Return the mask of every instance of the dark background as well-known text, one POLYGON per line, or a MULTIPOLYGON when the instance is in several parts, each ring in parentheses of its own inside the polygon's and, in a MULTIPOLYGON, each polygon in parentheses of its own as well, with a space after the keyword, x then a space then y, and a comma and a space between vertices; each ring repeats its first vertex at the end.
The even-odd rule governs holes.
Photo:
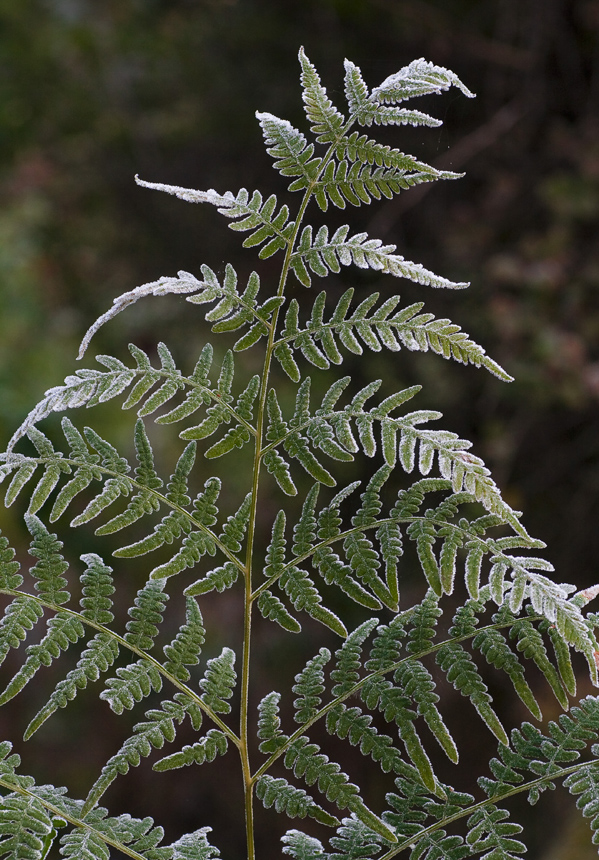
MULTIPOLYGON (((517 379, 509 386, 481 372, 422 354, 392 356, 398 384, 425 381, 418 405, 442 409, 445 427, 473 440, 511 505, 524 511, 528 531, 546 541, 559 580, 585 586, 597 581, 598 534, 599 326, 599 41, 599 4, 594 0, 305 0, 301 2, 234 0, 37 0, 0 0, 0 434, 5 441, 43 392, 74 370, 77 345, 87 327, 121 292, 180 269, 198 273, 203 262, 220 271, 228 260, 243 274, 255 264, 254 251, 245 251, 212 208, 195 206, 135 186, 133 176, 203 189, 285 191, 264 150, 254 110, 265 110, 303 124, 296 51, 303 44, 333 99, 343 108, 343 57, 354 60, 371 86, 420 55, 457 73, 479 97, 467 101, 455 90, 420 105, 445 121, 441 130, 378 130, 381 138, 443 168, 467 171, 465 179, 413 189, 389 202, 329 215, 329 224, 345 223, 398 246, 398 252, 447 277, 473 282, 470 291, 451 294, 407 284, 381 282, 381 291, 399 288, 405 301, 425 300, 427 310, 456 321, 517 379)), ((160 338, 185 362, 194 361, 206 332, 180 300, 143 301, 103 330, 92 347, 98 352, 119 351, 129 339, 148 349, 160 338)), ((162 820, 170 798, 177 797, 184 811, 172 828, 201 826, 213 820, 227 772, 218 764, 212 793, 197 805, 185 787, 189 771, 151 780, 152 790, 128 777, 108 799, 111 811, 150 812, 162 820)), ((49 782, 58 757, 67 756, 65 775, 84 794, 95 762, 113 753, 121 740, 121 725, 107 714, 82 761, 59 745, 84 729, 86 711, 73 709, 39 740, 35 757, 46 764, 49 782)), ((531 826, 531 857, 581 860, 584 849, 553 845, 541 823, 531 826)), ((237 856, 237 815, 219 810, 217 841, 226 857, 237 856)), ((20 542, 17 512, 1 512, 0 524, 15 543, 20 542)), ((101 420, 119 438, 127 438, 123 417, 111 413, 101 420)), ((373 356, 364 378, 381 374, 381 357, 373 356)), ((348 269, 343 283, 359 285, 361 276, 348 269)), ((541 815, 555 814, 561 804, 548 800, 541 815)))

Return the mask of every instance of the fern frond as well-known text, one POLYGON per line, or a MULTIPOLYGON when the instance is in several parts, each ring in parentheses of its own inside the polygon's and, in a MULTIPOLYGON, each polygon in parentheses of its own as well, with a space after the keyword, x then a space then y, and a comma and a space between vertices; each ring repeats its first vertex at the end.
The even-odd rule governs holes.
MULTIPOLYGON (((183 538, 181 548, 168 561, 153 569, 150 575, 151 579, 164 579, 176 575, 193 566, 206 554, 214 556, 216 552, 216 539, 211 528, 217 521, 218 508, 215 503, 218 499, 221 488, 220 478, 212 477, 205 482, 204 489, 196 497, 193 504, 194 509, 193 524, 197 526, 197 530, 192 531, 183 538)), ((188 531, 189 523, 185 522, 180 513, 174 511, 171 521, 176 528, 180 527, 182 532, 188 531)), ((226 562, 226 569, 233 568, 234 575, 229 585, 234 581, 237 575, 237 567, 230 562, 226 562)), ((170 515, 166 516, 161 525, 168 525, 170 515)), ((190 596, 198 591, 185 591, 190 596)))
POLYGON ((201 612, 197 601, 191 597, 186 597, 186 622, 180 628, 176 636, 171 643, 164 646, 163 650, 167 659, 164 665, 165 670, 182 682, 187 682, 191 676, 186 666, 198 664, 201 648, 205 640, 206 633, 201 612))
POLYGON ((53 820, 42 803, 32 796, 23 796, 17 793, 12 793, 1 798, 0 809, 0 830, 2 837, 0 844, 0 857, 15 858, 26 858, 26 860, 44 860, 56 834, 53 820))
POLYGON ((508 675, 519 697, 536 719, 541 720, 542 716, 538 703, 524 676, 524 669, 515 654, 509 647, 505 638, 499 630, 493 629, 486 629, 479 632, 474 638, 472 642, 473 647, 479 649, 489 663, 502 670, 508 675))
POLYGON ((393 772, 398 774, 415 773, 415 769, 404 761, 394 741, 390 736, 380 733, 371 725, 373 717, 364 713, 357 707, 349 708, 339 703, 328 711, 326 721, 327 731, 342 739, 347 738, 352 746, 359 746, 362 755, 370 755, 372 759, 378 763, 383 772, 393 772))
POLYGON ((502 725, 497 715, 491 706, 492 698, 473 660, 461 645, 455 642, 448 642, 439 649, 436 656, 436 661, 446 674, 449 682, 464 696, 469 698, 482 720, 501 743, 507 745, 508 738, 502 725))
MULTIPOLYGON (((510 630, 510 638, 516 639, 516 647, 527 659, 531 659, 544 676, 561 706, 565 711, 569 706, 568 697, 555 667, 549 658, 546 647, 541 634, 528 619, 521 618, 516 620, 510 630)), ((505 618, 506 613, 503 607, 493 618, 505 618)))
POLYGON ((321 83, 320 78, 315 68, 306 55, 302 47, 299 52, 299 58, 302 69, 301 80, 303 91, 302 95, 307 119, 311 124, 310 129, 315 136, 318 143, 328 144, 338 141, 342 135, 345 118, 333 105, 321 83))
POLYGON ((142 758, 149 756, 153 749, 162 749, 164 743, 174 741, 176 734, 176 724, 181 724, 186 716, 186 710, 179 701, 164 700, 160 704, 160 708, 147 711, 145 715, 147 720, 136 724, 133 729, 134 734, 126 740, 117 753, 111 757, 103 768, 101 774, 88 793, 83 810, 84 814, 94 807, 119 774, 126 774, 130 768, 139 766, 142 758))
POLYGON ((146 182, 136 177, 137 184, 147 188, 163 191, 189 202, 206 202, 216 206, 219 213, 230 219, 240 219, 229 225, 231 229, 238 231, 254 231, 243 243, 243 247, 254 247, 269 241, 260 251, 259 256, 264 258, 287 246, 296 224, 289 220, 289 208, 284 204, 276 213, 277 199, 273 193, 265 202, 260 192, 256 190, 250 195, 244 187, 235 195, 230 191, 221 196, 214 191, 202 192, 177 186, 146 182))
POLYGON ((78 619, 69 613, 59 612, 48 620, 46 636, 38 643, 26 648, 27 657, 17 672, 0 695, 0 705, 4 704, 18 694, 35 675, 42 666, 50 666, 53 661, 59 658, 62 651, 66 651, 70 646, 84 636, 85 632, 83 625, 78 619))
POLYGON ((578 796, 576 807, 582 811, 583 816, 591 819, 590 826, 593 832, 592 841, 595 846, 599 841, 599 836, 597 832, 599 828, 598 804, 599 790, 599 767, 596 761, 588 764, 566 778, 563 783, 572 795, 578 796))
POLYGON ((260 592, 258 599, 258 608, 263 617, 276 622, 284 629, 295 634, 301 632, 301 625, 288 611, 280 599, 269 590, 267 589, 260 592))
POLYGON ((28 529, 33 537, 28 554, 40 559, 30 570, 30 575, 36 579, 35 588, 43 599, 55 605, 65 604, 70 598, 70 593, 66 589, 67 581, 63 575, 67 570, 69 566, 60 552, 63 546, 55 534, 49 533, 43 523, 35 515, 25 514, 25 521, 28 529))
POLYGON ((396 841, 394 835, 384 823, 366 807, 359 795, 358 789, 341 770, 339 765, 330 761, 328 757, 320 752, 320 748, 305 736, 301 736, 290 744, 284 758, 284 765, 298 777, 302 777, 309 786, 317 782, 320 791, 340 809, 349 809, 364 823, 376 832, 393 842, 396 841))
POLYGON ((202 700, 213 712, 228 714, 232 710, 228 701, 233 695, 237 676, 234 667, 236 656, 232 649, 225 647, 219 656, 208 661, 204 676, 200 681, 200 687, 203 691, 202 700))
POLYGON ((190 502, 188 491, 188 478, 195 460, 195 443, 189 443, 181 454, 167 488, 166 499, 172 504, 172 509, 154 529, 150 535, 130 545, 117 549, 114 553, 114 557, 134 557, 148 553, 157 549, 166 543, 171 543, 183 533, 186 534, 190 529, 189 521, 181 509, 187 508, 190 502))
POLYGON ((24 595, 16 597, 8 604, 0 621, 0 663, 4 662, 10 648, 18 648, 38 621, 43 615, 43 610, 37 601, 30 597, 24 595))
POLYGON ((340 649, 335 652, 336 666, 331 673, 331 679, 336 682, 332 690, 333 696, 340 697, 348 693, 355 685, 360 677, 362 646, 378 622, 377 618, 372 618, 359 626, 348 635, 340 649))
POLYGON ((267 152, 275 159, 274 166, 282 176, 302 176, 304 186, 310 184, 317 175, 322 159, 312 157, 314 153, 314 145, 308 144, 304 135, 287 121, 279 118, 269 113, 257 112, 256 116, 259 121, 264 136, 267 152))
POLYGON ((235 331, 246 325, 250 326, 249 330, 237 340, 233 348, 237 352, 246 349, 258 342, 260 338, 270 331, 272 313, 282 304, 283 298, 275 296, 270 297, 259 306, 256 299, 260 286, 259 276, 255 271, 250 274, 245 290, 241 293, 237 288, 238 278, 236 271, 230 264, 226 265, 222 285, 213 270, 204 263, 201 268, 204 280, 197 283, 204 288, 201 292, 189 297, 188 301, 195 304, 211 303, 218 298, 218 304, 205 314, 206 321, 213 323, 212 330, 217 333, 228 331, 235 331))
POLYGON ((438 94, 452 86, 457 87, 468 99, 475 96, 452 71, 436 65, 421 58, 413 61, 399 71, 389 76, 377 87, 373 91, 372 95, 380 104, 396 104, 408 99, 429 94, 438 94))
POLYGON ((105 625, 110 624, 114 617, 111 611, 112 603, 111 596, 115 590, 112 574, 112 569, 104 563, 101 557, 94 553, 89 553, 81 556, 81 560, 88 566, 80 578, 82 589, 82 596, 80 603, 82 608, 81 616, 96 623, 105 625))
POLYGON ((203 827, 193 832, 185 834, 170 846, 174 853, 173 860, 212 860, 212 858, 219 858, 220 854, 219 850, 208 842, 207 834, 212 831, 212 827, 203 827))
POLYGON ((24 736, 27 741, 56 710, 63 708, 76 697, 77 693, 87 686, 89 682, 94 682, 113 665, 119 655, 119 646, 116 638, 105 632, 99 632, 87 645, 86 649, 82 653, 75 668, 69 672, 65 679, 60 681, 47 702, 30 722, 24 736))
POLYGON ((231 587, 236 581, 239 574, 238 566, 228 561, 223 565, 212 570, 204 577, 196 581, 186 588, 183 593, 187 597, 192 597, 207 593, 214 590, 221 592, 231 587))
POLYGON ((430 673, 419 660, 413 659, 402 662, 394 674, 394 683, 412 698, 417 708, 418 715, 423 717, 433 735, 449 759, 456 765, 459 757, 457 747, 453 738, 436 706, 440 698, 435 691, 435 684, 430 673))
POLYGON ((168 594, 164 593, 166 579, 150 579, 137 593, 133 607, 129 608, 128 613, 131 619, 126 626, 127 632, 124 637, 127 642, 135 648, 147 651, 151 649, 159 632, 159 627, 163 619, 163 613, 169 598, 168 594))
POLYGON ((521 841, 515 838, 523 829, 520 825, 507 821, 509 814, 506 810, 499 809, 493 805, 477 810, 467 821, 469 830, 467 841, 471 850, 477 853, 485 851, 488 858, 498 857, 502 860, 518 860, 527 849, 521 841))
MULTIPOLYGON (((379 200, 383 197, 390 199, 395 195, 416 185, 442 178, 433 174, 430 170, 408 173, 402 168, 379 166, 357 161, 350 163, 343 157, 337 162, 330 160, 317 180, 312 182, 315 198, 322 211, 327 211, 329 201, 338 208, 344 209, 347 202, 355 206, 372 203, 372 199, 379 200)), ((422 266, 408 261, 398 255, 390 255, 381 266, 382 270, 399 277, 406 277, 418 283, 435 287, 447 287, 460 288, 468 285, 452 282, 433 273, 422 266)), ((374 121, 378 124, 424 124, 437 126, 441 124, 421 112, 395 108, 377 107, 373 114, 374 121)), ((303 177, 290 184, 289 191, 299 190, 307 186, 308 180, 303 177)))
POLYGON ((174 753, 156 762, 153 766, 153 770, 161 772, 195 764, 214 761, 217 755, 223 755, 227 752, 228 746, 227 736, 222 732, 216 729, 210 729, 202 739, 192 745, 184 746, 180 752, 174 753))
POLYGON ((97 529, 95 534, 104 535, 113 533, 132 524, 147 514, 150 514, 159 510, 159 503, 154 492, 162 487, 162 480, 155 471, 153 459, 153 452, 142 421, 138 419, 135 426, 134 436, 138 465, 135 470, 136 481, 140 489, 130 500, 125 510, 97 529))
POLYGON ((288 736, 283 733, 280 727, 279 704, 281 695, 274 691, 265 696, 260 702, 258 706, 259 715, 257 732, 258 738, 262 741, 259 747, 260 751, 266 754, 274 753, 283 747, 288 739, 288 736))
POLYGON ((321 648, 318 654, 308 661, 302 672, 295 676, 295 684, 292 689, 298 698, 293 701, 295 710, 294 719, 298 723, 303 724, 308 722, 315 717, 321 705, 323 693, 325 689, 324 680, 324 667, 331 658, 331 652, 326 648, 321 648))
POLYGON ((100 694, 100 698, 107 701, 113 713, 120 714, 126 709, 130 710, 138 702, 149 695, 152 691, 160 692, 162 685, 162 678, 156 667, 148 660, 142 658, 138 661, 117 669, 115 677, 107 680, 106 687, 100 694))
POLYGON ((303 818, 308 816, 323 824, 334 827, 339 824, 338 819, 328 813, 321 807, 302 789, 292 786, 283 778, 274 778, 268 775, 262 775, 256 783, 256 794, 266 808, 274 806, 277 812, 284 813, 290 818, 298 817, 303 818))
POLYGON ((297 860, 324 860, 325 857, 323 845, 319 840, 295 829, 290 829, 282 838, 283 845, 282 852, 291 856, 297 860))

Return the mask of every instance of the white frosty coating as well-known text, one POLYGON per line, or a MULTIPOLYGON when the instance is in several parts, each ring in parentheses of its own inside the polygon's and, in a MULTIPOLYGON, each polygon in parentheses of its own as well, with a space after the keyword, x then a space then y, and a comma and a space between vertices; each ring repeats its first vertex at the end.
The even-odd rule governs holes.
POLYGON ((453 72, 443 67, 438 66, 421 58, 411 62, 408 66, 389 76, 377 87, 373 91, 372 95, 379 95, 384 91, 399 86, 405 81, 421 79, 423 83, 434 84, 430 79, 430 75, 446 78, 435 82, 435 88, 433 92, 439 93, 453 85, 459 88, 463 94, 470 98, 474 98, 475 94, 470 91, 453 72))
POLYGON ((188 202, 199 203, 209 203, 216 206, 229 206, 233 197, 229 191, 225 196, 218 194, 213 188, 206 191, 200 191, 177 186, 160 183, 153 183, 141 180, 137 174, 134 179, 138 185, 155 190, 159 190, 177 197, 188 202))
POLYGON ((156 281, 144 284, 114 299, 113 306, 94 322, 85 335, 79 348, 78 359, 82 358, 85 353, 94 334, 109 320, 113 318, 128 306, 149 295, 160 296, 172 293, 183 294, 194 292, 202 288, 205 285, 191 274, 180 270, 177 278, 162 277, 156 281))

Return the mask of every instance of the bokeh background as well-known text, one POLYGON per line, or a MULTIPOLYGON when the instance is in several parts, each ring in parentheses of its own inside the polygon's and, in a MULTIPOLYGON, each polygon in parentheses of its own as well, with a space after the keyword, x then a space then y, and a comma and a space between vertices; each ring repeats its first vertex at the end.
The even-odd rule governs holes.
MULTIPOLYGON (((511 385, 431 355, 393 356, 397 384, 425 381, 419 405, 442 409, 445 427, 473 440, 512 505, 524 511, 528 531, 546 541, 559 580, 585 586, 598 580, 599 526, 599 1, 591 0, 134 0, 0 0, 0 435, 4 443, 41 393, 74 370, 77 346, 86 328, 121 292, 180 269, 198 273, 202 262, 222 271, 225 260, 247 273, 256 261, 214 211, 136 187, 133 176, 203 189, 285 191, 264 150, 254 110, 267 110, 300 125, 303 121, 296 52, 302 44, 332 96, 342 107, 343 57, 356 61, 371 86, 420 55, 455 71, 479 97, 468 101, 455 91, 419 104, 445 121, 440 130, 382 130, 380 137, 440 167, 467 172, 461 181, 419 187, 380 205, 331 214, 330 223, 346 223, 399 247, 397 251, 447 277, 473 282, 470 291, 450 294, 399 283, 402 296, 458 323, 516 378, 511 385)), ((214 822, 224 857, 239 857, 238 820, 218 806, 235 792, 219 764, 210 792, 191 796, 186 787, 187 771, 147 783, 147 769, 108 796, 111 811, 151 812, 175 831, 214 822)), ((43 734, 31 754, 52 781, 55 767, 84 794, 93 764, 115 751, 122 739, 120 725, 108 715, 86 735, 87 710, 74 708, 43 734), (85 740, 83 753, 68 748, 74 734, 85 740)), ((184 361, 193 362, 206 333, 181 299, 141 302, 102 331, 93 347, 97 352, 122 351, 128 339, 149 350, 161 338, 184 361)), ((562 800, 548 800, 530 829, 531 858, 587 858, 567 824, 547 830, 547 817, 561 813, 562 800)), ((0 524, 18 546, 23 540, 16 512, 1 512, 0 524)), ((99 429, 125 439, 124 417, 108 412, 99 429)), ((363 275, 347 270, 342 281, 359 286, 363 275)), ((378 355, 364 375, 385 373, 378 355)), ((21 716, 22 704, 0 723, 21 716)), ((275 657, 265 644, 265 665, 275 657)))

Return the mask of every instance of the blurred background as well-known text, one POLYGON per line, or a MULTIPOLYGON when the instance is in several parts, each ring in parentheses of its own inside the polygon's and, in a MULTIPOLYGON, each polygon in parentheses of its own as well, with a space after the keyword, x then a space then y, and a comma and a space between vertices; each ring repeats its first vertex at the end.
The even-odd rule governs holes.
MULTIPOLYGON (((381 204, 329 214, 328 224, 346 224, 398 246, 398 252, 448 278, 473 282, 468 292, 445 293, 401 282, 381 282, 381 293, 398 290, 406 301, 425 300, 427 310, 456 321, 516 378, 512 385, 430 355, 394 354, 398 384, 425 380, 418 406, 443 410, 444 426, 473 441, 513 507, 523 510, 528 531, 545 541, 559 580, 585 586, 598 581, 599 527, 599 2, 593 0, 149 0, 0 0, 0 434, 3 444, 42 393, 76 368, 74 359, 82 334, 121 292, 180 269, 198 273, 202 262, 221 272, 226 261, 245 274, 256 264, 253 250, 245 251, 213 208, 193 206, 136 186, 133 177, 196 188, 237 191, 241 187, 285 194, 283 181, 273 172, 254 113, 258 108, 303 124, 296 51, 303 44, 330 95, 343 110, 343 57, 357 62, 371 87, 418 56, 454 70, 479 97, 470 101, 454 90, 416 105, 443 119, 442 129, 377 129, 378 137, 440 167, 467 172, 462 180, 419 187, 381 204)), ((122 352, 129 339, 148 350, 161 338, 191 367, 207 334, 181 299, 143 301, 100 332, 92 352, 122 352)), ((161 793, 155 815, 175 796, 184 810, 171 826, 192 828, 211 822, 223 784, 196 804, 184 797, 188 771, 152 781, 153 790, 129 778, 109 797, 111 812, 125 807, 144 815, 151 790, 161 793)), ((59 744, 84 728, 85 712, 76 710, 40 739, 35 757, 46 764, 49 781, 58 756, 66 758, 64 779, 76 782, 83 765, 59 744)), ((531 858, 587 858, 574 833, 557 846, 540 819, 530 830, 531 858)), ((90 760, 112 754, 121 741, 110 736, 111 715, 87 747, 90 760)), ((226 857, 240 857, 234 822, 221 818, 217 839, 226 857)), ((0 526, 18 544, 17 513, 1 512, 0 526)), ((120 413, 100 419, 118 436, 131 436, 120 413)), ((373 282, 350 268, 341 279, 346 286, 373 282)), ((381 356, 373 355, 368 377, 381 374, 381 356)), ((541 815, 556 814, 561 804, 548 800, 541 815)), ((79 793, 90 783, 84 772, 79 793)))

